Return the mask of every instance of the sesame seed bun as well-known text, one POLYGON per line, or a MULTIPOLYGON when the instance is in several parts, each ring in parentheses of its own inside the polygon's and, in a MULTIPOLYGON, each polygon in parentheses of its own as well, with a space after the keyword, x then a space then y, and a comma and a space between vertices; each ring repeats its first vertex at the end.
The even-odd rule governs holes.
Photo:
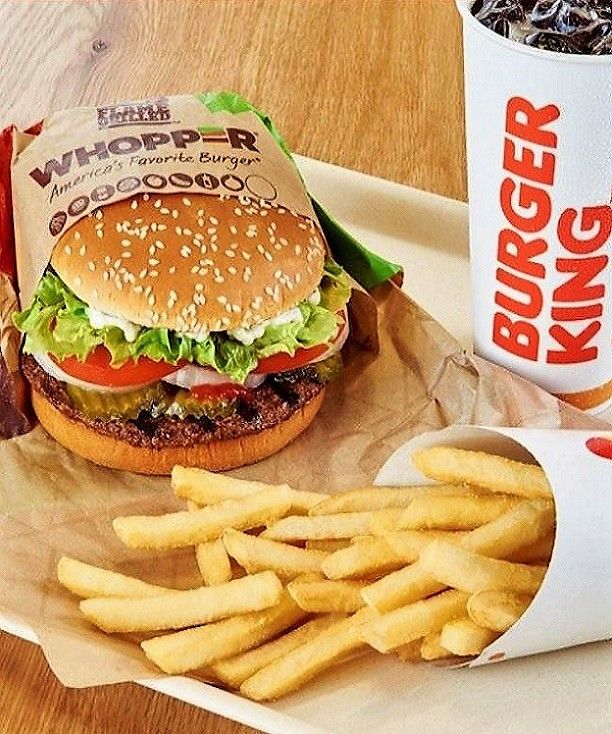
POLYGON ((311 294, 321 281, 325 256, 324 238, 318 226, 310 220, 278 205, 262 201, 196 194, 151 194, 137 196, 103 207, 79 221, 62 235, 52 252, 51 265, 77 296, 98 310, 149 327, 164 327, 181 332, 220 331, 251 325, 291 308, 311 294))

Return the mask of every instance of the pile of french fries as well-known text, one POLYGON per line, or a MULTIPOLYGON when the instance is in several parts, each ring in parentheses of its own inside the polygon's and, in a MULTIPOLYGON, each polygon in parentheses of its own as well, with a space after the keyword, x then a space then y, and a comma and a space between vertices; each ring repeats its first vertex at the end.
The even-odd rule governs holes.
POLYGON ((64 557, 58 562, 58 581, 82 599, 79 609, 89 621, 107 633, 156 633, 140 644, 147 658, 169 675, 197 670, 208 678, 258 701, 275 699, 301 687, 320 672, 370 647, 409 662, 477 655, 517 621, 530 604, 544 578, 554 542, 555 516, 551 490, 542 468, 493 455, 437 446, 415 453, 413 463, 438 485, 395 488, 374 487, 343 492, 334 496, 230 478, 198 469, 175 467, 171 478, 175 494, 189 503, 186 510, 159 516, 117 517, 112 524, 116 534, 128 547, 154 550, 192 547, 203 582, 197 589, 174 590, 64 557))

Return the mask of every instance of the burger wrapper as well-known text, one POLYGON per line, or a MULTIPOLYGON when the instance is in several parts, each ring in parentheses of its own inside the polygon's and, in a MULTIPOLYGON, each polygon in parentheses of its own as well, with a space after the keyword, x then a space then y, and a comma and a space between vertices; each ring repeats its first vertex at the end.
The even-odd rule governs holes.
POLYGON ((453 426, 440 431, 428 432, 412 439, 394 453, 378 473, 376 485, 433 484, 410 462, 413 451, 439 445, 482 451, 542 465, 554 495, 557 526, 553 554, 543 583, 531 605, 514 626, 489 646, 475 659, 469 663, 471 667, 612 638, 612 528, 612 431, 598 431, 515 428, 489 428, 470 426, 453 426))
MULTIPOLYGON (((344 377, 329 386, 323 408, 309 430, 278 454, 258 464, 233 472, 234 476, 272 482, 286 482, 297 488, 329 492, 371 483, 390 456, 414 436, 453 424, 509 425, 536 428, 606 430, 607 423, 581 413, 506 370, 462 351, 455 339, 387 278, 398 270, 366 250, 315 202, 314 206, 334 255, 360 283, 373 291, 355 290, 351 304, 352 339, 346 347, 344 377)), ((16 435, 27 428, 26 418, 18 408, 10 375, 0 396, 14 412, 10 431, 2 424, 9 412, 0 404, 0 428, 8 438, 0 443, 0 609, 35 629, 52 670, 65 685, 81 687, 161 676, 142 655, 134 637, 106 636, 81 618, 76 599, 58 585, 55 575, 57 560, 64 554, 162 584, 184 589, 198 583, 195 561, 189 550, 159 554, 126 549, 112 533, 111 518, 127 514, 159 513, 184 507, 172 494, 169 480, 113 471, 87 463, 56 444, 38 427, 23 435, 16 435)), ((16 277, 9 245, 13 239, 5 192, 12 181, 4 176, 0 191, 5 198, 1 211, 0 267, 7 276, 0 280, 5 305, 0 312, 5 375, 17 366, 9 312, 15 308, 16 277)), ((40 231, 41 239, 26 239, 20 230, 28 203, 21 202, 16 213, 16 253, 24 303, 50 255, 54 238, 40 231)), ((17 138, 17 148, 29 156, 42 144, 31 129, 26 149, 17 138)), ((254 113, 284 152, 283 143, 270 121, 261 113, 254 113)), ((247 113, 240 98, 218 96, 227 108, 247 113)), ((131 125, 112 134, 132 136, 137 128, 131 125)), ((124 122, 136 111, 126 109, 115 113, 124 122)), ((0 175, 6 174, 6 157, 0 154, 0 175)), ((43 124, 43 131, 53 131, 53 118, 43 124)), ((50 210, 42 207, 47 225, 50 210)), ((11 149, 4 134, 4 152, 11 149)), ((240 127, 251 123, 240 116, 240 127)), ((308 214, 310 203, 301 201, 308 214)))

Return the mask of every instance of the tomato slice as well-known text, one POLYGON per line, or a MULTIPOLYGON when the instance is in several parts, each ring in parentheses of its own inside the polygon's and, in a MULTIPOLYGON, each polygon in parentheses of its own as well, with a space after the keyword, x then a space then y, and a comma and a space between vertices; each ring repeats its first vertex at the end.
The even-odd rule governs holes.
POLYGON ((250 391, 242 385, 227 383, 222 384, 210 384, 194 386, 190 390, 190 394, 200 401, 209 401, 214 402, 222 400, 232 400, 238 398, 248 398, 250 391))
MULTIPOLYGON (((293 356, 282 352, 260 360, 255 370, 255 373, 264 374, 271 374, 296 369, 307 364, 321 357, 331 346, 327 344, 322 344, 311 347, 298 349, 293 356)), ((338 332, 331 343, 333 345, 342 336, 345 322, 345 317, 343 312, 339 312, 337 315, 340 321, 338 332)))
POLYGON ((162 361, 158 362, 142 356, 138 360, 130 359, 118 367, 111 366, 111 356, 108 350, 103 346, 99 346, 83 361, 71 356, 62 360, 58 360, 49 355, 60 368, 69 375, 77 379, 94 384, 109 387, 126 387, 143 385, 160 380, 164 377, 180 369, 181 365, 173 365, 162 361))
POLYGON ((329 347, 325 343, 314 347, 298 349, 293 356, 282 352, 260 360, 254 372, 264 374, 268 374, 291 370, 305 365, 324 354, 329 347))

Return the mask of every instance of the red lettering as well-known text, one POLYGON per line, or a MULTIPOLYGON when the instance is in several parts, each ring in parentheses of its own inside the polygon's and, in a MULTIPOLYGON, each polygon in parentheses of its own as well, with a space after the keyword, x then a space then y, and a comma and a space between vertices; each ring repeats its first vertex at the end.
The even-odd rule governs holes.
POLYGON ((533 361, 537 361, 539 345, 539 335, 534 325, 524 321, 513 321, 505 314, 499 312, 494 315, 493 326, 493 342, 502 349, 515 355, 533 361))
POLYGON ((498 282, 511 288, 516 292, 524 294, 527 298, 526 302, 517 300, 498 291, 495 296, 495 303, 506 310, 525 318, 536 318, 541 312, 543 303, 542 294, 538 284, 502 269, 498 268, 496 272, 496 278, 498 282))
POLYGON ((524 145, 520 149, 520 157, 517 157, 517 144, 512 140, 506 137, 504 145, 504 169, 509 172, 526 179, 541 183, 547 185, 552 185, 554 181, 555 166, 556 160, 554 154, 547 152, 542 153, 541 165, 537 166, 534 151, 524 145))
POLYGON ((519 272, 539 278, 545 278, 545 267, 541 263, 533 262, 534 258, 545 253, 548 249, 546 241, 542 238, 527 241, 518 233, 510 229, 503 229, 500 233, 498 241, 498 259, 499 263, 519 272))
POLYGON ((553 302, 571 303, 589 301, 603 298, 605 291, 605 284, 587 285, 606 268, 608 261, 608 255, 602 255, 594 257, 578 259, 566 258, 558 258, 556 262, 556 268, 559 273, 576 273, 570 279, 556 288, 553 293, 553 302))
POLYGON ((603 305, 599 303, 584 306, 558 307, 551 308, 551 316, 554 321, 576 321, 600 318, 603 313, 603 305))
POLYGON ((575 335, 571 334, 566 328, 558 325, 553 325, 549 330, 550 335, 564 350, 547 350, 547 362, 554 364, 572 364, 590 361, 597 359, 599 350, 596 345, 587 348, 587 344, 599 332, 601 325, 600 321, 595 321, 583 329, 579 334, 575 335))
POLYGON ((526 212, 526 217, 517 212, 513 204, 513 195, 517 189, 517 185, 511 178, 507 178, 502 182, 500 194, 500 201, 503 212, 510 224, 521 231, 532 233, 540 231, 546 227, 551 217, 551 199, 546 191, 522 182, 518 184, 518 206, 526 212))
POLYGON ((585 238, 579 238, 574 235, 573 228, 579 213, 574 209, 568 209, 561 215, 558 226, 558 236, 561 243, 566 249, 575 254, 590 254, 604 245, 612 233, 612 210, 609 205, 593 207, 585 207, 582 211, 582 215, 579 233, 590 235, 585 238))
POLYGON ((557 148, 557 135, 552 131, 542 129, 559 118, 561 113, 556 105, 550 104, 537 109, 531 102, 521 97, 513 97, 507 102, 506 129, 508 133, 524 140, 546 147, 557 148))

